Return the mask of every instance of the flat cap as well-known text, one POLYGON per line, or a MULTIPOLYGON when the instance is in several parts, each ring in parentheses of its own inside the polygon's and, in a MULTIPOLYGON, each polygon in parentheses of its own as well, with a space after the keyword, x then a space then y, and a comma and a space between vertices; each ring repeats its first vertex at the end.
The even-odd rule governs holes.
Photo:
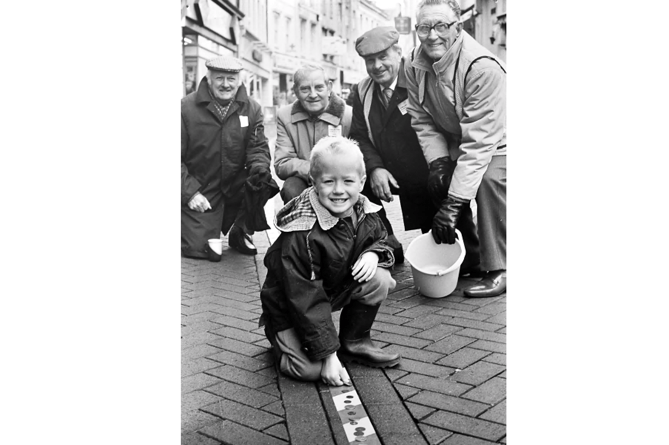
POLYGON ((205 63, 206 67, 211 70, 216 71, 231 72, 235 73, 239 72, 243 69, 243 65, 239 59, 229 56, 221 56, 216 58, 209 60, 205 63))
POLYGON ((366 32, 357 39, 355 43, 355 48, 359 55, 362 57, 378 53, 385 50, 399 41, 399 33, 393 26, 385 26, 375 28, 366 32))

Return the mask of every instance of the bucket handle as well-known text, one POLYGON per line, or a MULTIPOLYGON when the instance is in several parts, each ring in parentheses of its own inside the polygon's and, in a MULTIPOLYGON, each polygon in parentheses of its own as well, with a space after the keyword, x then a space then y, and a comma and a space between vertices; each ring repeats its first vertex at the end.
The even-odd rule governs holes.
MULTIPOLYGON (((460 261, 461 264, 461 259, 464 259, 465 253, 466 253, 461 231, 455 228, 456 236, 456 243, 458 243, 462 249, 460 258, 456 262, 460 261)), ((431 275, 441 276, 445 275, 450 268, 443 269, 439 271, 435 272, 427 273, 431 275)), ((431 230, 422 235, 431 234, 431 230)), ((407 258, 410 264, 411 262, 411 258, 407 258)))
MULTIPOLYGON (((457 229, 455 229, 456 235, 456 243, 459 243, 461 247, 462 251, 461 256, 464 257, 465 252, 464 243, 461 232, 457 229)), ((450 267, 436 272, 436 276, 440 276, 445 275, 450 267)))

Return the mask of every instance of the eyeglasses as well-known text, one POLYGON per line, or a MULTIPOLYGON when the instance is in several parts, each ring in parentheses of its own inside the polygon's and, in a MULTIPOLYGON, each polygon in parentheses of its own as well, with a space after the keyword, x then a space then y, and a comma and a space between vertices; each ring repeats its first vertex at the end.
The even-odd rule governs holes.
POLYGON ((423 38, 427 37, 430 33, 433 28, 436 32, 439 37, 444 37, 452 25, 458 23, 457 20, 449 24, 441 23, 441 22, 431 26, 426 24, 416 25, 415 28, 417 33, 419 37, 423 38))

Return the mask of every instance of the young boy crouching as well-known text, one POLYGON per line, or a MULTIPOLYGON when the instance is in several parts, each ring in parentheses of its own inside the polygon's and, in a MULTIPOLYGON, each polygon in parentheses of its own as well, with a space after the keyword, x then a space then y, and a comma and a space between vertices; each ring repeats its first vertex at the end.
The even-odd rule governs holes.
POLYGON ((396 284, 389 271, 395 261, 391 249, 386 243, 386 230, 376 212, 381 208, 360 194, 366 180, 363 156, 355 142, 343 137, 325 137, 315 145, 310 156, 310 177, 313 185, 285 205, 276 215, 275 224, 282 233, 266 253, 264 263, 268 271, 261 293, 263 313, 260 321, 280 363, 281 372, 296 379, 311 381, 320 379, 331 386, 351 385, 349 376, 340 361, 355 361, 371 367, 390 367, 399 364, 400 356, 380 349, 371 342, 370 331, 380 305, 396 284), (341 309, 339 337, 332 320, 331 312, 341 309))

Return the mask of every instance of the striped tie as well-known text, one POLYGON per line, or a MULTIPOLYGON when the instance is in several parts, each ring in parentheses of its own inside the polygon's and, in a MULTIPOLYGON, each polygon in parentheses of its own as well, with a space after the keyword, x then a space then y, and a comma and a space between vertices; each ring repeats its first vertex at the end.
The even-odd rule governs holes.
POLYGON ((383 94, 385 99, 384 102, 385 107, 387 108, 391 98, 393 94, 393 90, 390 88, 386 88, 384 89, 383 90, 383 94))

